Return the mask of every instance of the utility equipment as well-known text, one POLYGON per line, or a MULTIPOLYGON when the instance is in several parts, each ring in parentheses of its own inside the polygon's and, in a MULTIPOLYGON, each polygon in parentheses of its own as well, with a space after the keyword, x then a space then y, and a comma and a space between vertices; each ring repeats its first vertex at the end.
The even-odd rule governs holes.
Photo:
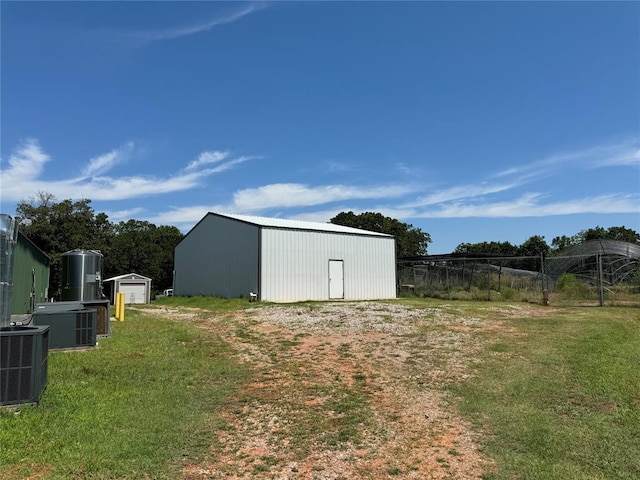
POLYGON ((11 326, 11 302, 13 281, 14 247, 17 240, 18 224, 10 215, 0 214, 0 405, 16 405, 26 403, 38 403, 47 383, 49 326, 11 326))
POLYGON ((42 394, 47 385, 49 326, 10 326, 0 328, 0 405, 7 406, 39 402, 42 394))
POLYGON ((91 309, 96 309, 96 337, 107 337, 111 334, 110 325, 110 303, 108 299, 103 299, 99 300, 73 301, 36 303, 34 314, 70 311, 72 310, 91 309))
POLYGON ((35 313, 48 312, 59 312, 89 308, 96 310, 96 335, 102 337, 110 335, 110 301, 102 294, 102 253, 96 250, 75 249, 62 255, 62 302, 36 304, 35 313))
POLYGON ((95 300, 100 299, 102 295, 102 282, 101 271, 103 254, 98 251, 92 250, 77 249, 62 254, 62 290, 61 297, 62 301, 72 301, 95 300))
POLYGON ((84 348, 96 346, 96 323, 97 311, 94 309, 75 309, 77 310, 45 311, 38 311, 33 314, 32 321, 33 325, 48 325, 50 333, 49 342, 49 348, 54 349, 84 348))

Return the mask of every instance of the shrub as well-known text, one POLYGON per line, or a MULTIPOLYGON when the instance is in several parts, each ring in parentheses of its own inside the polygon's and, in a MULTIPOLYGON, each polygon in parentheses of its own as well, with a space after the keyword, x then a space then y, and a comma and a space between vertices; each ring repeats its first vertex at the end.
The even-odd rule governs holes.
POLYGON ((584 298, 588 296, 590 288, 587 284, 581 281, 573 273, 563 273, 558 279, 557 284, 559 291, 563 293, 568 298, 575 299, 584 298))

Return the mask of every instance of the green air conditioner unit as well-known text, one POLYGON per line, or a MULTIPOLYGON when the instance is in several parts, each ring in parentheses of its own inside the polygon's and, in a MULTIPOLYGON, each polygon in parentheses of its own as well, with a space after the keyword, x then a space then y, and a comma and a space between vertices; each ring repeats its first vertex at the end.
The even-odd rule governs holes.
POLYGON ((37 312, 33 314, 32 321, 33 325, 48 325, 50 334, 49 341, 49 348, 54 349, 96 347, 96 325, 97 311, 94 309, 78 309, 78 310, 43 312, 37 312))
POLYGON ((34 403, 38 403, 47 384, 49 327, 45 326, 36 327, 32 326, 10 326, 0 328, 0 405, 5 406, 34 403))
POLYGON ((36 303, 34 314, 58 312, 65 312, 73 310, 89 309, 93 309, 97 310, 96 321, 96 337, 107 337, 111 335, 110 320, 110 303, 108 299, 101 299, 99 300, 69 301, 57 302, 36 303))

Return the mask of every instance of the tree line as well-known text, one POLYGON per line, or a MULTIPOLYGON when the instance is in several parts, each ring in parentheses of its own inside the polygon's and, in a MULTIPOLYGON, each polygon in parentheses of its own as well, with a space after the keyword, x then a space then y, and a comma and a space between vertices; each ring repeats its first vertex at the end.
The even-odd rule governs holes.
POLYGON ((570 237, 563 235, 552 238, 551 245, 547 244, 543 236, 536 235, 531 237, 520 245, 514 245, 509 242, 498 242, 462 243, 457 246, 453 253, 467 254, 480 253, 487 253, 508 256, 533 256, 543 254, 547 256, 552 256, 572 247, 576 246, 591 240, 617 240, 640 245, 640 234, 632 229, 621 226, 617 226, 606 229, 599 226, 582 231, 570 237))
MULTIPOLYGON (((39 192, 36 198, 20 202, 16 208, 16 217, 20 223, 20 231, 51 258, 50 293, 55 298, 59 298, 60 291, 62 254, 75 249, 99 250, 103 255, 103 279, 124 274, 135 273, 151 278, 153 287, 156 292, 173 287, 174 249, 184 236, 175 226, 157 226, 147 221, 131 220, 111 223, 105 213, 96 213, 92 207, 90 199, 56 201, 55 197, 48 193, 39 192)), ((514 245, 509 242, 460 243, 452 253, 461 255, 490 254, 504 256, 529 257, 550 256, 572 246, 594 239, 611 239, 640 244, 640 234, 623 226, 607 228, 596 227, 582 231, 570 237, 560 236, 553 239, 551 245, 547 244, 543 236, 534 235, 520 245, 514 245)), ((412 225, 376 212, 365 212, 357 215, 350 211, 340 213, 331 219, 330 223, 393 235, 396 240, 396 257, 401 258, 426 256, 431 235, 412 225)), ((537 268, 532 264, 531 269, 537 268)))
POLYGON ((184 236, 178 228, 171 226, 157 226, 150 222, 135 220, 122 221, 117 223, 110 222, 106 213, 96 213, 92 207, 89 199, 56 201, 53 195, 40 192, 36 199, 20 202, 16 208, 16 218, 19 222, 19 231, 50 257, 50 275, 49 292, 52 297, 58 299, 61 291, 61 278, 62 254, 75 249, 97 250, 103 254, 102 277, 107 278, 124 274, 135 273, 151 278, 154 291, 161 291, 173 285, 173 266, 174 248, 184 236))

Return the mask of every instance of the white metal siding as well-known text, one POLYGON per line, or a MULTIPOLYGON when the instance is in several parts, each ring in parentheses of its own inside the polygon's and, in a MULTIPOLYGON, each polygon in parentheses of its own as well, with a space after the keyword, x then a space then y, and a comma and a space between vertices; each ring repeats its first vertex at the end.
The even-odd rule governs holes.
POLYGON ((376 237, 333 233, 263 228, 261 243, 261 287, 260 296, 262 300, 279 302, 309 300, 329 300, 329 260, 343 260, 344 270, 344 298, 353 300, 360 299, 372 299, 395 298, 396 294, 395 277, 395 245, 393 237, 376 237))
POLYGON ((175 263, 174 294, 190 296, 204 295, 230 298, 243 296, 248 297, 249 293, 258 291, 259 227, 238 221, 213 215, 207 215, 184 238, 175 249, 175 263))

